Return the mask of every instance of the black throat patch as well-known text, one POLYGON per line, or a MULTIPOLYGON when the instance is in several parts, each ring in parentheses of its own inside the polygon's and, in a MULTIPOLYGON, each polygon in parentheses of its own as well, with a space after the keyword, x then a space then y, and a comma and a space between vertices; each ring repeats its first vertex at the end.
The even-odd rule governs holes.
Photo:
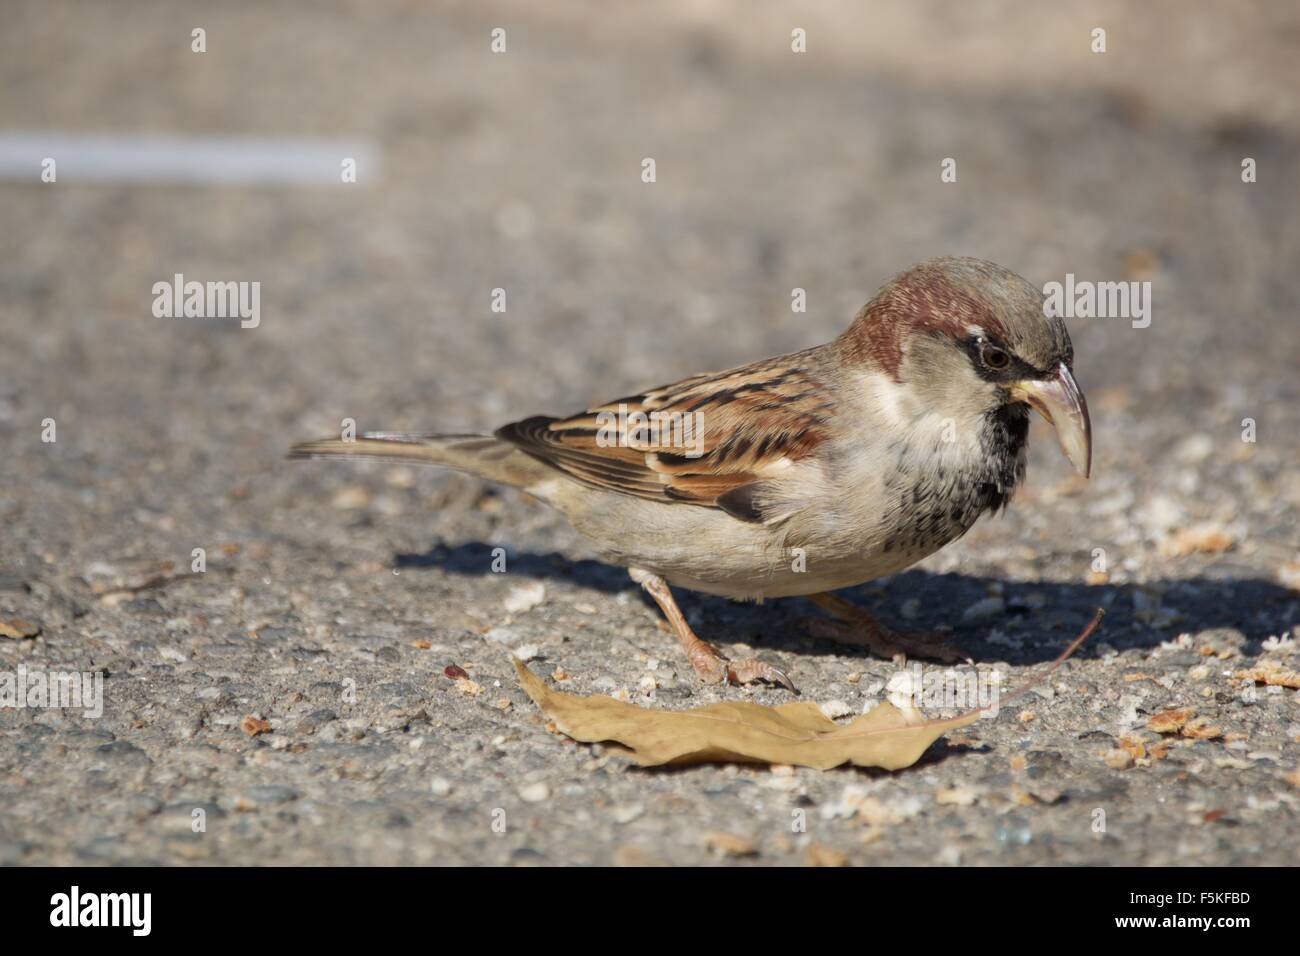
POLYGON ((890 502, 886 514, 890 530, 883 551, 928 554, 962 536, 985 513, 1006 507, 1024 473, 1028 428, 1028 408, 1019 404, 1001 406, 984 416, 979 440, 980 454, 959 468, 929 469, 907 454, 901 457, 909 462, 893 472, 885 482, 890 502))

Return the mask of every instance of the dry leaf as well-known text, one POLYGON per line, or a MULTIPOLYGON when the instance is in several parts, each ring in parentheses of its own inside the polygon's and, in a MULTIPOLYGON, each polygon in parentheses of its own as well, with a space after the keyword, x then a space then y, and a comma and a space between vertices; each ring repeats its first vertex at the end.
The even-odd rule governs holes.
POLYGON ((481 685, 471 679, 465 678, 460 678, 455 681, 454 688, 464 694, 472 696, 477 696, 481 694, 483 689, 481 685))
POLYGON ((927 721, 914 711, 909 714, 885 702, 847 724, 835 724, 812 702, 800 701, 772 708, 744 701, 725 702, 685 711, 649 710, 605 696, 582 697, 552 690, 523 663, 513 658, 523 689, 564 734, 584 743, 617 742, 631 751, 631 757, 643 766, 720 761, 777 763, 828 769, 845 763, 895 770, 912 765, 946 730, 968 725, 978 719, 978 712, 942 721, 927 721))
POLYGON ((1118 747, 1128 753, 1133 760, 1136 761, 1144 759, 1147 754, 1145 746, 1143 742, 1137 739, 1123 735, 1118 741, 1118 747))
POLYGON ((723 856, 730 857, 745 857, 758 855, 758 850, 753 842, 743 837, 720 831, 714 831, 705 834, 704 843, 707 848, 723 856))
POLYGON ((1166 540, 1161 545, 1161 551, 1166 557, 1179 558, 1195 553, 1219 554, 1228 550, 1236 543, 1233 537, 1224 527, 1212 524, 1204 524, 1179 531, 1166 540))
POLYGON ((1202 717, 1197 717, 1186 724, 1181 730, 1181 736, 1196 739, 1213 739, 1223 736, 1223 731, 1219 728, 1211 725, 1208 718, 1202 717))
POLYGON ((250 736, 254 737, 263 734, 271 732, 272 727, 269 721, 249 715, 244 718, 241 725, 243 731, 250 736))
POLYGON ((813 867, 850 867, 850 859, 848 854, 826 845, 814 842, 808 848, 808 864, 813 867))
POLYGON ((1240 680, 1248 680, 1272 686, 1281 686, 1294 689, 1300 689, 1300 672, 1286 669, 1280 663, 1270 660, 1260 661, 1255 667, 1248 670, 1238 671, 1236 677, 1240 680))
POLYGON ((10 618, 8 619, 0 619, 0 636, 15 639, 24 639, 36 637, 41 633, 41 626, 20 618, 10 618))
MULTIPOLYGON (((984 711, 976 710, 945 720, 926 720, 917 710, 904 711, 886 701, 847 724, 836 725, 816 704, 802 700, 772 708, 745 701, 724 702, 686 711, 649 710, 602 695, 586 698, 553 690, 517 658, 512 657, 522 688, 562 733, 583 743, 615 742, 627 750, 631 758, 643 766, 727 761, 785 764, 827 769, 846 764, 895 770, 910 766, 945 732, 974 723, 984 711)), ((1002 701, 1003 707, 1046 678, 1084 642, 1099 625, 1105 611, 1101 610, 1043 674, 1002 701)))
POLYGON ((1162 734, 1177 733, 1195 715, 1192 708, 1181 708, 1161 711, 1153 715, 1148 722, 1148 729, 1162 734))

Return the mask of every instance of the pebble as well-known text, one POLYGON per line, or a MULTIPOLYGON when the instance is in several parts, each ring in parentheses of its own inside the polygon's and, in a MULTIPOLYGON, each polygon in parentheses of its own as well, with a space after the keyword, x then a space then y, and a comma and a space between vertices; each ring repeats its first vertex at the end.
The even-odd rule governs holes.
POLYGON ((963 621, 977 621, 989 619, 1004 613, 1006 606, 1005 601, 1002 597, 990 596, 976 602, 965 609, 962 615, 963 621))
POLYGON ((538 782, 526 785, 519 790, 520 799, 528 803, 539 803, 547 801, 550 797, 551 793, 549 785, 543 781, 538 782))
POLYGON ((855 713, 855 710, 842 700, 835 699, 823 702, 818 705, 824 715, 829 719, 834 720, 855 713))
POLYGON ((506 646, 511 646, 519 642, 523 635, 519 629, 512 626, 505 625, 492 628, 482 636, 489 642, 506 646))
POLYGON ((639 818, 644 814, 645 808, 643 804, 639 803, 619 805, 612 808, 611 813, 612 818, 619 824, 627 824, 639 818))
POLYGON ((363 508, 371 502, 372 494, 368 489, 362 486, 353 485, 341 489, 333 498, 331 503, 334 508, 342 510, 353 510, 363 508))
POLYGON ((503 602, 504 607, 507 612, 513 614, 523 613, 543 603, 546 597, 545 585, 541 582, 530 582, 530 583, 512 588, 503 602))

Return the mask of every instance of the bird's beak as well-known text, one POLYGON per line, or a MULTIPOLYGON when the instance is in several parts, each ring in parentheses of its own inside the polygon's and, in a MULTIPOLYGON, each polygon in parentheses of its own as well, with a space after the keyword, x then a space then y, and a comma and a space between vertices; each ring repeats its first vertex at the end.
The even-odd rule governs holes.
POLYGON ((1047 379, 1026 379, 1015 384, 1011 389, 1014 400, 1030 404, 1055 428, 1060 445, 1065 455, 1079 473, 1086 478, 1091 474, 1091 424, 1086 401, 1068 367, 1063 363, 1058 363, 1053 373, 1047 379))

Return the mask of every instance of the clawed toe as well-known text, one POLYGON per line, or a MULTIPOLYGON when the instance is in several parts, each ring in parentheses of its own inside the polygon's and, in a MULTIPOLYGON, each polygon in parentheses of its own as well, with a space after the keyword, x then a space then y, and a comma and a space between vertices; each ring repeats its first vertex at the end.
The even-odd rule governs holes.
POLYGON ((797 692, 791 680, 782 670, 755 658, 731 661, 708 645, 689 655, 692 667, 703 682, 710 685, 726 683, 741 685, 759 682, 781 686, 793 692, 797 692))
POLYGON ((728 671, 728 678, 732 683, 741 685, 757 682, 762 682, 781 686, 792 692, 797 692, 792 682, 783 671, 755 658, 729 662, 728 671))

